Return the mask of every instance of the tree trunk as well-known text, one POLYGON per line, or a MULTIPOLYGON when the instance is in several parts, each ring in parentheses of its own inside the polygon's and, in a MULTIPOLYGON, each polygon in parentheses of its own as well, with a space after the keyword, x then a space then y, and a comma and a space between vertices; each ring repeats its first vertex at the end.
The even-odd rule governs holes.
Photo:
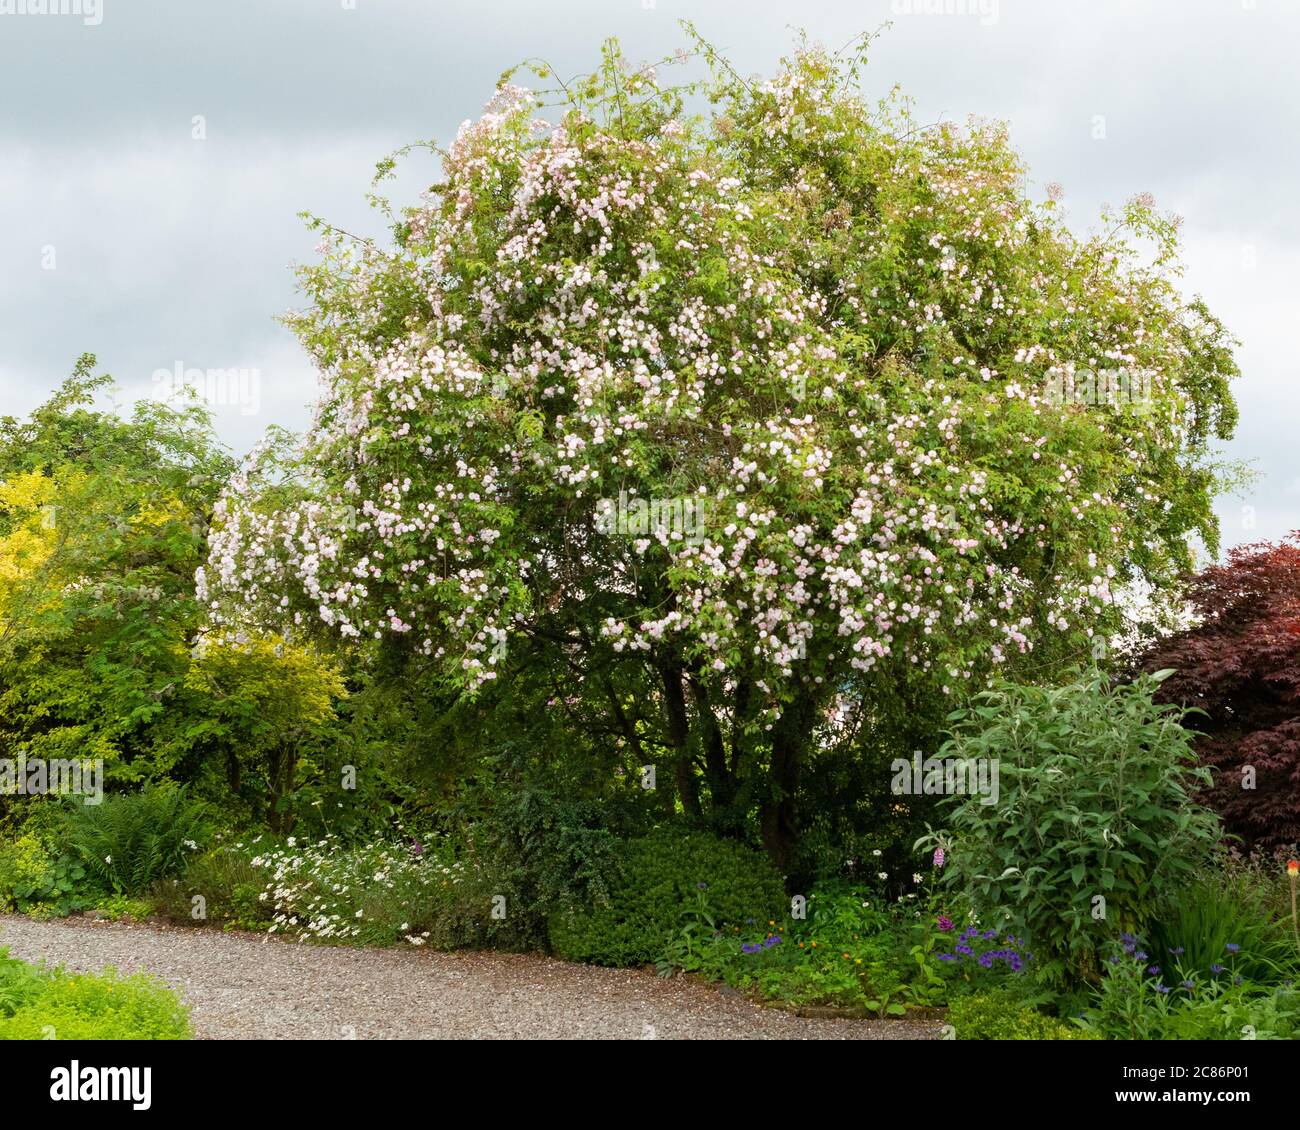
POLYGON ((817 705, 809 692, 801 689, 773 726, 767 793, 760 807, 760 830, 765 849, 774 866, 791 882, 796 878, 792 873, 797 836, 795 801, 802 759, 810 737, 817 705))
POLYGON ((269 799, 268 826, 274 835, 287 834, 292 831, 294 820, 292 812, 281 812, 281 801, 292 794, 296 760, 295 749, 292 745, 281 745, 269 754, 268 775, 269 799))
POLYGON ((735 813, 731 811, 737 791, 737 782, 728 766, 722 731, 706 688, 695 679, 691 677, 690 685, 700 719, 705 757, 705 773, 710 792, 711 808, 723 827, 730 827, 734 822, 735 813))
POLYGON ((659 667, 663 683, 668 721, 668 740, 674 751, 674 776, 680 798, 687 815, 698 819, 701 815, 699 789, 688 747, 689 726, 683 684, 683 672, 681 666, 672 660, 660 660, 659 667))

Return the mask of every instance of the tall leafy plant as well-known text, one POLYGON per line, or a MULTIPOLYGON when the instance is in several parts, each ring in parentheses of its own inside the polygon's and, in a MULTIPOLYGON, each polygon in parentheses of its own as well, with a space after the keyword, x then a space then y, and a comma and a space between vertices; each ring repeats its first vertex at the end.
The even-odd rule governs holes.
POLYGON ((1190 797, 1207 773, 1194 765, 1190 732, 1181 726, 1182 709, 1154 702, 1159 676, 1145 676, 1133 683, 1114 687, 1099 672, 1088 672, 1066 686, 1051 688, 1002 683, 977 696, 971 708, 949 716, 955 728, 938 756, 996 762, 999 782, 995 804, 978 795, 948 797, 949 830, 918 842, 946 846, 944 882, 978 917, 1006 921, 1029 937, 1045 977, 1059 981, 1070 975, 1095 976, 1100 946, 1118 931, 1143 928, 1154 904, 1186 883, 1220 838, 1217 818, 1190 797))

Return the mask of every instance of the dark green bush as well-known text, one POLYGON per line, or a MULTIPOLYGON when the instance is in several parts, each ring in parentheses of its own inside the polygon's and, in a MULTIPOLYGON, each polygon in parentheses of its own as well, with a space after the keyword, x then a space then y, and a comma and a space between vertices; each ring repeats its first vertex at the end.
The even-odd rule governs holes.
POLYGON ((545 948, 549 919, 559 913, 603 902, 609 896, 609 876, 619 867, 620 838, 601 824, 610 815, 593 803, 565 798, 550 787, 530 786, 515 790, 503 790, 488 813, 468 830, 467 874, 447 911, 459 924, 454 932, 440 930, 448 939, 460 935, 462 945, 486 945, 507 949, 545 948), (508 912, 503 920, 484 919, 482 908, 490 905, 492 896, 504 896, 508 912))
POLYGON ((762 854, 735 842, 700 833, 665 829, 626 843, 617 851, 617 871, 610 881, 607 901, 594 899, 584 907, 558 911, 550 917, 549 939, 555 954, 569 959, 616 966, 637 964, 656 960, 687 918, 707 914, 717 928, 778 919, 786 913, 782 880, 762 854))
POLYGON ((1097 1035, 1059 1019, 1047 1016, 1025 1005, 1016 997, 997 993, 959 997, 953 1000, 948 1011, 948 1023, 953 1027, 957 1040, 1061 1040, 1100 1039, 1097 1035))

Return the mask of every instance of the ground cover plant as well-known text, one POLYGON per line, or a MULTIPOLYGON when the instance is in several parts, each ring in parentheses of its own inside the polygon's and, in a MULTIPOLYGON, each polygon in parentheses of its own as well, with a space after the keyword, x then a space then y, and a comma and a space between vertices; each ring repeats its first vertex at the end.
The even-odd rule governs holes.
POLYGON ((173 992, 143 976, 120 977, 111 971, 99 975, 79 974, 33 966, 9 956, 7 950, 0 948, 0 1040, 31 1039, 82 1040, 130 1040, 185 1039, 189 1037, 188 1014, 173 992))

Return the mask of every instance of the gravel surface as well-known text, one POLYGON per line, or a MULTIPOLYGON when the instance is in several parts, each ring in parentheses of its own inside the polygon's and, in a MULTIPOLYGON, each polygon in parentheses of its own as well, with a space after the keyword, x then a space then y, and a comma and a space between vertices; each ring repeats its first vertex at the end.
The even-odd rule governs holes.
POLYGON ((758 1006, 737 995, 684 978, 662 979, 644 970, 613 970, 567 963, 537 955, 320 946, 204 929, 117 924, 79 919, 43 922, 3 914, 0 918, 0 945, 22 959, 93 972, 111 966, 122 972, 146 971, 177 988, 190 1007, 196 1036, 209 1039, 471 1039, 475 1038, 682 1039, 931 1039, 939 1037, 939 1021, 812 1019, 758 1006))

